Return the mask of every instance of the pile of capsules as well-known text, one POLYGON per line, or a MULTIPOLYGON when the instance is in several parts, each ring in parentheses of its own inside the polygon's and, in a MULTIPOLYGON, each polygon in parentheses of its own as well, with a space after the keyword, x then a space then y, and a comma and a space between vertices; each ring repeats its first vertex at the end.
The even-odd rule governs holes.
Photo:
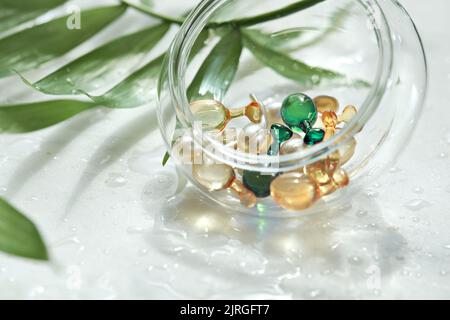
MULTIPOLYGON (((291 154, 325 141, 334 135, 357 114, 357 109, 352 105, 347 106, 339 114, 339 103, 335 98, 328 96, 319 96, 313 99, 302 93, 296 93, 285 98, 280 107, 269 110, 253 96, 251 103, 244 107, 235 109, 228 109, 220 102, 213 100, 199 100, 191 103, 191 110, 196 119, 201 123, 202 130, 213 133, 224 144, 242 152, 260 155, 263 154, 273 156, 291 154), (231 120, 240 117, 246 117, 251 123, 244 127, 239 134, 235 131, 225 130, 231 120)), ((278 174, 270 174, 236 169, 226 164, 221 164, 196 151, 189 151, 189 157, 192 167, 192 175, 199 184, 211 192, 228 190, 238 196, 241 204, 248 208, 254 207, 260 198, 271 197, 281 207, 288 210, 303 210, 311 206, 322 197, 328 195, 349 184, 349 178, 342 166, 349 161, 355 152, 356 141, 353 137, 339 149, 324 159, 296 170, 278 174), (200 157, 202 161, 194 161, 195 157, 200 157)))

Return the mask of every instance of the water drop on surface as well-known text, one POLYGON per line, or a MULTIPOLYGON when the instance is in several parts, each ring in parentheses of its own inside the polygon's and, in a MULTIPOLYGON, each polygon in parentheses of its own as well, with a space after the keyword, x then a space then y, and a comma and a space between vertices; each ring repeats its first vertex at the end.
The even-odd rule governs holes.
POLYGON ((104 165, 110 162, 111 158, 111 155, 107 155, 102 159, 101 159, 99 163, 100 165, 104 165))
POLYGON ((149 250, 148 252, 148 249, 144 248, 139 250, 139 254, 140 256, 144 256, 148 254, 149 250))
POLYGON ((430 206, 430 203, 424 200, 420 199, 414 199, 405 204, 406 208, 407 208, 412 211, 418 211, 426 207, 430 206))
POLYGON ((368 215, 368 211, 366 210, 360 210, 355 214, 359 217, 364 217, 368 215))
POLYGON ((311 78, 312 82, 315 84, 321 83, 320 82, 321 79, 319 75, 313 75, 311 78))
POLYGON ((450 143, 450 132, 446 134, 445 136, 445 140, 449 145, 450 143))
POLYGON ((309 295, 312 298, 316 298, 320 296, 321 294, 321 290, 317 289, 318 290, 312 290, 309 295))
POLYGON ((356 265, 360 265, 362 262, 361 258, 357 256, 354 256, 350 258, 349 261, 351 264, 356 265))
POLYGON ((123 175, 116 173, 111 173, 108 178, 105 182, 105 184, 109 187, 114 188, 121 187, 127 184, 127 180, 123 175))
POLYGON ((371 198, 375 198, 378 197, 379 193, 377 191, 373 190, 368 190, 366 193, 367 196, 371 198))
POLYGON ((391 167, 389 170, 390 173, 397 173, 401 170, 399 168, 395 167, 391 167))
POLYGON ((416 186, 413 190, 414 193, 418 194, 422 194, 424 190, 422 187, 417 186, 417 188, 416 186))
POLYGON ((141 234, 145 233, 146 229, 145 229, 141 227, 135 226, 131 226, 127 228, 127 233, 130 234, 141 234))
POLYGON ((142 196, 142 200, 146 202, 161 202, 173 196, 177 188, 177 184, 175 175, 167 172, 163 172, 154 175, 152 179, 145 187, 142 196))

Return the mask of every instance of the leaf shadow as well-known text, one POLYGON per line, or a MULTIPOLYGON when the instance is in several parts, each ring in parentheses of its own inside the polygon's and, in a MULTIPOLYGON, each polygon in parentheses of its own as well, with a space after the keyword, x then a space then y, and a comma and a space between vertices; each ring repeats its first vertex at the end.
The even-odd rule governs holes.
MULTIPOLYGON (((93 112, 97 112, 100 110, 90 111, 84 112, 69 120, 59 127, 47 137, 45 141, 41 143, 39 150, 34 152, 21 162, 10 178, 7 188, 7 195, 11 197, 18 193, 23 187, 34 175, 45 167, 53 158, 55 156, 67 147, 73 140, 91 127, 98 118, 96 117, 92 120, 93 112)), ((105 112, 109 112, 109 109, 102 109, 102 119, 105 112)))
POLYGON ((68 216, 75 205, 77 201, 84 192, 100 174, 118 160, 123 155, 134 146, 145 138, 157 128, 157 122, 156 111, 153 107, 151 110, 141 115, 132 121, 124 125, 108 137, 104 141, 92 156, 71 194, 69 199, 66 204, 64 217, 68 216), (114 137, 120 137, 118 140, 114 137))

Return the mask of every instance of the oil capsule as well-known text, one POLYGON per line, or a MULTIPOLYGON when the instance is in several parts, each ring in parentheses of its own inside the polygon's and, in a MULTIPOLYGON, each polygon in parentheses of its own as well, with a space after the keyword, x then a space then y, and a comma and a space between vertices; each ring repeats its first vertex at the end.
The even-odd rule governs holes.
POLYGON ((222 131, 227 125, 230 120, 236 118, 246 116, 252 123, 260 123, 262 120, 262 111, 260 106, 257 102, 253 101, 244 107, 235 109, 228 109, 220 102, 213 100, 198 100, 190 103, 191 110, 197 121, 201 122, 203 130, 208 131, 217 130, 222 131))
POLYGON ((325 95, 321 95, 323 96, 318 96, 314 98, 314 102, 317 108, 318 112, 322 113, 327 112, 338 112, 339 108, 339 103, 337 99, 333 97, 325 95))
POLYGON ((303 210, 308 208, 314 204, 319 199, 320 195, 317 186, 313 180, 297 172, 291 172, 279 176, 271 183, 270 190, 271 195, 275 202, 285 209, 290 210, 303 210))

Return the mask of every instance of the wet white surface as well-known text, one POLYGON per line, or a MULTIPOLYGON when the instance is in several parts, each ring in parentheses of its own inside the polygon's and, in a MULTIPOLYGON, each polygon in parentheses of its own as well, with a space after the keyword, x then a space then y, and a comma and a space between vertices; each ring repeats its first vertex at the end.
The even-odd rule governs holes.
MULTIPOLYGON (((446 0, 421 1, 404 0, 423 37, 430 65, 430 90, 426 109, 411 143, 395 167, 353 200, 347 212, 280 221, 251 218, 223 211, 189 187, 176 197, 168 200, 176 191, 177 177, 172 166, 161 168, 160 161, 164 152, 152 108, 106 112, 98 111, 84 114, 56 127, 33 134, 0 136, 0 195, 7 197, 37 223, 50 248, 52 263, 39 263, 0 255, 0 298, 86 298, 93 299, 132 298, 144 299, 187 298, 201 299, 220 298, 322 299, 327 298, 450 298, 450 130, 449 117, 450 53, 448 12, 450 5, 446 0)), ((14 90, 1 97, 3 102, 30 99, 29 90, 18 81, 6 80, 14 90)), ((0 88, 6 88, 6 81, 1 81, 0 88)))

